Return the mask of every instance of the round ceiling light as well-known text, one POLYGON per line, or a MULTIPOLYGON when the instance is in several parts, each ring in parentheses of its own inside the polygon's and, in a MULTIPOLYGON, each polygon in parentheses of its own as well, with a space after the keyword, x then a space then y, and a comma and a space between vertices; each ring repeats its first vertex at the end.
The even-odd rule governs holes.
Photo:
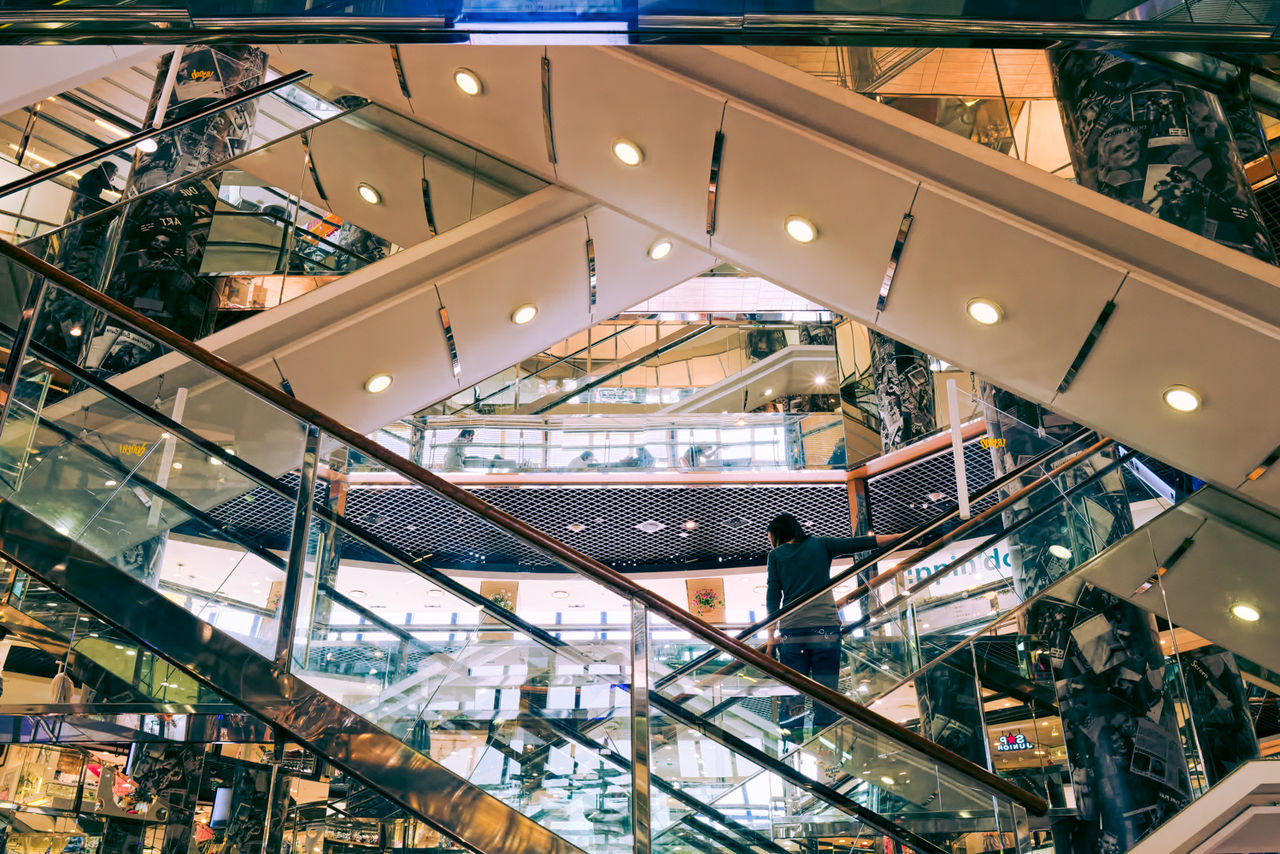
POLYGON ((366 202, 373 205, 377 205, 381 203, 382 199, 381 195, 377 189, 365 182, 361 182, 358 186, 358 192, 361 198, 366 202))
POLYGON ((78 324, 69 329, 69 334, 73 337, 80 337, 83 333, 83 328, 78 324))
POLYGON ((137 143, 136 148, 144 153, 153 153, 157 151, 158 145, 154 138, 146 138, 137 143))
POLYGON ((612 150, 615 157, 626 166, 633 167, 640 165, 645 157, 643 151, 635 142, 620 138, 613 141, 612 150))
POLYGON ((1163 391, 1163 398, 1166 404, 1173 409, 1180 412, 1192 412, 1200 408, 1202 401, 1200 395, 1188 386, 1182 385, 1173 385, 1163 391))
POLYGON ((1231 608, 1231 613, 1239 619, 1248 622, 1255 622, 1259 620, 1261 616, 1260 611, 1255 607, 1246 603, 1238 603, 1231 608))
POLYGON ((684 528, 691 531, 696 529, 698 525, 697 521, 692 519, 684 521, 683 525, 684 528))
POLYGON ((813 381, 814 385, 821 387, 826 385, 827 381, 827 376, 823 374, 819 374, 814 376, 813 381))
POLYGON ((1069 560, 1072 556, 1071 550, 1059 544, 1053 544, 1048 547, 1049 553, 1054 557, 1064 560, 1069 560))
POLYGON ((806 244, 813 242, 817 236, 817 228, 809 219, 796 215, 786 217, 784 225, 787 234, 799 243, 806 244))
POLYGON ((975 298, 968 301, 966 308, 968 315, 975 321, 983 325, 993 325, 1003 320, 1003 310, 1000 305, 991 300, 983 298, 975 298))
POLYGON ((483 93, 483 85, 479 77, 471 70, 467 68, 459 68, 454 71, 454 81, 458 88, 465 94, 469 96, 475 96, 483 93))
POLYGON ((764 391, 764 395, 767 397, 771 397, 773 394, 773 389, 771 388, 766 388, 764 391))
POLYGON ((673 247, 672 241, 666 238, 660 238, 649 247, 647 254, 650 259, 656 261, 663 259, 669 255, 673 247))
POLYGON ((519 306, 512 312, 511 317, 512 322, 518 325, 523 325, 533 320, 536 316, 538 312, 536 305, 530 303, 519 306))
POLYGON ((392 375, 388 373, 379 373, 372 376, 364 382, 364 387, 367 392, 375 394, 385 391, 392 383, 392 375))
POLYGON ((565 599, 569 597, 569 592, 564 590, 556 590, 551 593, 551 597, 558 599, 565 599))

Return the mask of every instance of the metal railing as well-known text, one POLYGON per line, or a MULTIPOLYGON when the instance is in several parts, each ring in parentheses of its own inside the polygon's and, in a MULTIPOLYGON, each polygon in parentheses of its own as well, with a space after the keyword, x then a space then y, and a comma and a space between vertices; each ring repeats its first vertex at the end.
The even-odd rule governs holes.
MULTIPOLYGON (((314 483, 315 450, 322 432, 482 519, 536 551, 555 560, 632 603, 637 625, 646 627, 649 611, 798 692, 807 696, 862 726, 947 768, 979 788, 1024 807, 1033 814, 1043 815, 1049 807, 1045 800, 880 715, 832 689, 783 666, 763 652, 728 635, 602 563, 533 528, 468 491, 387 450, 380 444, 129 308, 51 264, 11 244, 0 242, 0 254, 102 311, 125 322, 173 350, 304 423, 308 428, 308 447, 304 467, 311 462, 310 481, 314 483)), ((8 403, 34 330, 33 320, 45 287, 33 285, 4 375, 4 389, 8 403)), ((282 600, 281 637, 291 647, 303 561, 291 560, 282 600)), ((287 669, 289 648, 281 648, 277 661, 287 669)), ((299 514, 310 518, 311 503, 298 502, 299 514)), ((306 495, 306 470, 299 496, 306 495)))

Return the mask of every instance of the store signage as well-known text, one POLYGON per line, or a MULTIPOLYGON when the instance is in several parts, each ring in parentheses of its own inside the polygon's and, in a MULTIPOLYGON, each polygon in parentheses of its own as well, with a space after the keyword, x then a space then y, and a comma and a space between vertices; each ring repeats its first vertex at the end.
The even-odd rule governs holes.
POLYGON ((119 443, 119 450, 121 455, 134 455, 141 456, 145 454, 147 449, 146 443, 140 443, 136 442, 127 444, 123 443, 119 443))
POLYGON ((1006 439, 1002 438, 996 438, 988 436, 985 436, 979 439, 979 444, 982 448, 987 449, 1005 447, 1006 443, 1006 439))
POLYGON ((1034 749, 1034 744, 1028 741, 1022 733, 1002 735, 997 741, 996 748, 997 752, 1011 752, 1029 750, 1034 749))

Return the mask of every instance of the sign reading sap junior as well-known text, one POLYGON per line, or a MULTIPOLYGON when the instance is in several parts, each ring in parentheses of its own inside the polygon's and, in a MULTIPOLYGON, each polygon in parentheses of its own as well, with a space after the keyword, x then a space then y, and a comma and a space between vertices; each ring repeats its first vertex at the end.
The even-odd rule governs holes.
POLYGON ((1021 733, 1006 734, 997 739, 996 748, 997 752, 1008 752, 1030 750, 1034 748, 1034 744, 1027 740, 1025 736, 1021 733))
MULTIPOLYGON (((970 559, 929 587, 926 596, 933 597, 956 593, 978 586, 1010 578, 1012 570, 1012 560, 1006 539, 1001 541, 970 559)), ((903 581, 906 586, 912 586, 940 572, 957 558, 981 544, 981 537, 953 542, 945 551, 932 553, 924 562, 912 563, 911 556, 900 562, 892 560, 878 562, 877 572, 885 572, 902 563, 906 563, 907 567, 903 574, 903 581)))

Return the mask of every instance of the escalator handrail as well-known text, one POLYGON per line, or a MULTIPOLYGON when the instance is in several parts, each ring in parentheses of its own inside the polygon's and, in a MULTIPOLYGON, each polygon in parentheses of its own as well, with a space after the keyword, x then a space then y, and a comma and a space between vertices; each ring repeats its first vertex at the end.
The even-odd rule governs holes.
MULTIPOLYGON (((735 638, 745 641, 786 616, 828 594, 849 579, 900 550, 908 544, 954 518, 959 512, 959 505, 901 535, 890 544, 874 551, 831 578, 828 583, 803 599, 795 601, 738 632, 735 638)), ((1011 471, 997 478, 970 496, 971 504, 983 499, 1093 432, 1085 428, 1076 432, 1062 444, 1042 452, 1011 471)), ((926 556, 954 541, 956 533, 986 521, 993 515, 989 507, 953 531, 943 535, 926 547, 914 557, 926 556)), ((657 682, 656 687, 660 688, 704 665, 719 653, 708 651, 686 663, 657 682)), ((851 591, 848 598, 865 595, 872 589, 885 583, 901 570, 896 567, 851 591)), ((1044 484, 1045 475, 1036 481, 1036 489, 1044 484)), ((1028 490, 1022 488, 1018 494, 1025 496, 1028 490)))
MULTIPOLYGON (((38 241, 58 235, 97 218, 111 215, 146 197, 227 169, 234 163, 242 158, 259 153, 273 146, 353 114, 364 108, 367 104, 340 111, 301 128, 290 131, 255 148, 242 151, 218 163, 187 173, 128 197, 124 197, 108 205, 61 224, 50 230, 24 239, 18 245, 24 247, 38 241)), ((282 196, 287 199, 297 198, 286 193, 282 196)))
MULTIPOLYGON (((556 357, 553 361, 522 377, 513 382, 463 406, 448 415, 454 416, 473 408, 513 388, 520 383, 534 378, 546 371, 577 357, 595 347, 621 335, 641 325, 637 322, 613 332, 603 338, 562 357, 556 357)), ((415 425, 412 416, 407 420, 413 426, 422 427, 426 425, 415 425)))
POLYGON ((135 146, 140 142, 212 116, 230 108, 310 77, 311 72, 299 70, 281 76, 221 100, 209 106, 160 127, 155 127, 141 131, 89 152, 74 157, 6 184, 0 187, 0 198, 21 191, 79 167, 135 146))
MULTIPOLYGON (((443 573, 421 560, 414 558, 316 501, 311 511, 319 518, 353 539, 387 556, 391 561, 439 586, 513 630, 525 635, 546 648, 560 654, 576 657, 581 654, 573 645, 526 621, 464 585, 458 584, 443 573)), ((206 439, 172 418, 149 408, 123 390, 82 369, 62 356, 33 341, 29 350, 40 358, 53 364, 98 393, 181 438, 252 482, 291 502, 298 497, 277 479, 219 445, 206 439)), ((221 521, 147 479, 138 477, 145 487, 226 536, 261 558, 283 570, 282 559, 248 540, 221 521)), ((114 464, 113 460, 95 449, 86 448, 100 463, 114 464)), ((50 428, 76 442, 81 441, 61 427, 50 424, 50 428)), ((0 330, 13 335, 12 328, 0 320, 0 330)), ((121 474, 130 473, 121 466, 121 474)))
POLYGON ((922 754, 989 792, 1016 802, 1035 815, 1044 815, 1049 807, 1047 800, 1002 778, 951 751, 857 703, 850 698, 783 665, 761 651, 723 633, 716 628, 617 571, 538 530, 465 489, 388 450, 380 444, 139 313, 40 258, 5 241, 0 241, 0 253, 188 358, 250 392, 293 417, 316 428, 419 485, 479 516, 490 524, 635 604, 640 604, 680 628, 770 676, 777 681, 889 739, 922 754))

